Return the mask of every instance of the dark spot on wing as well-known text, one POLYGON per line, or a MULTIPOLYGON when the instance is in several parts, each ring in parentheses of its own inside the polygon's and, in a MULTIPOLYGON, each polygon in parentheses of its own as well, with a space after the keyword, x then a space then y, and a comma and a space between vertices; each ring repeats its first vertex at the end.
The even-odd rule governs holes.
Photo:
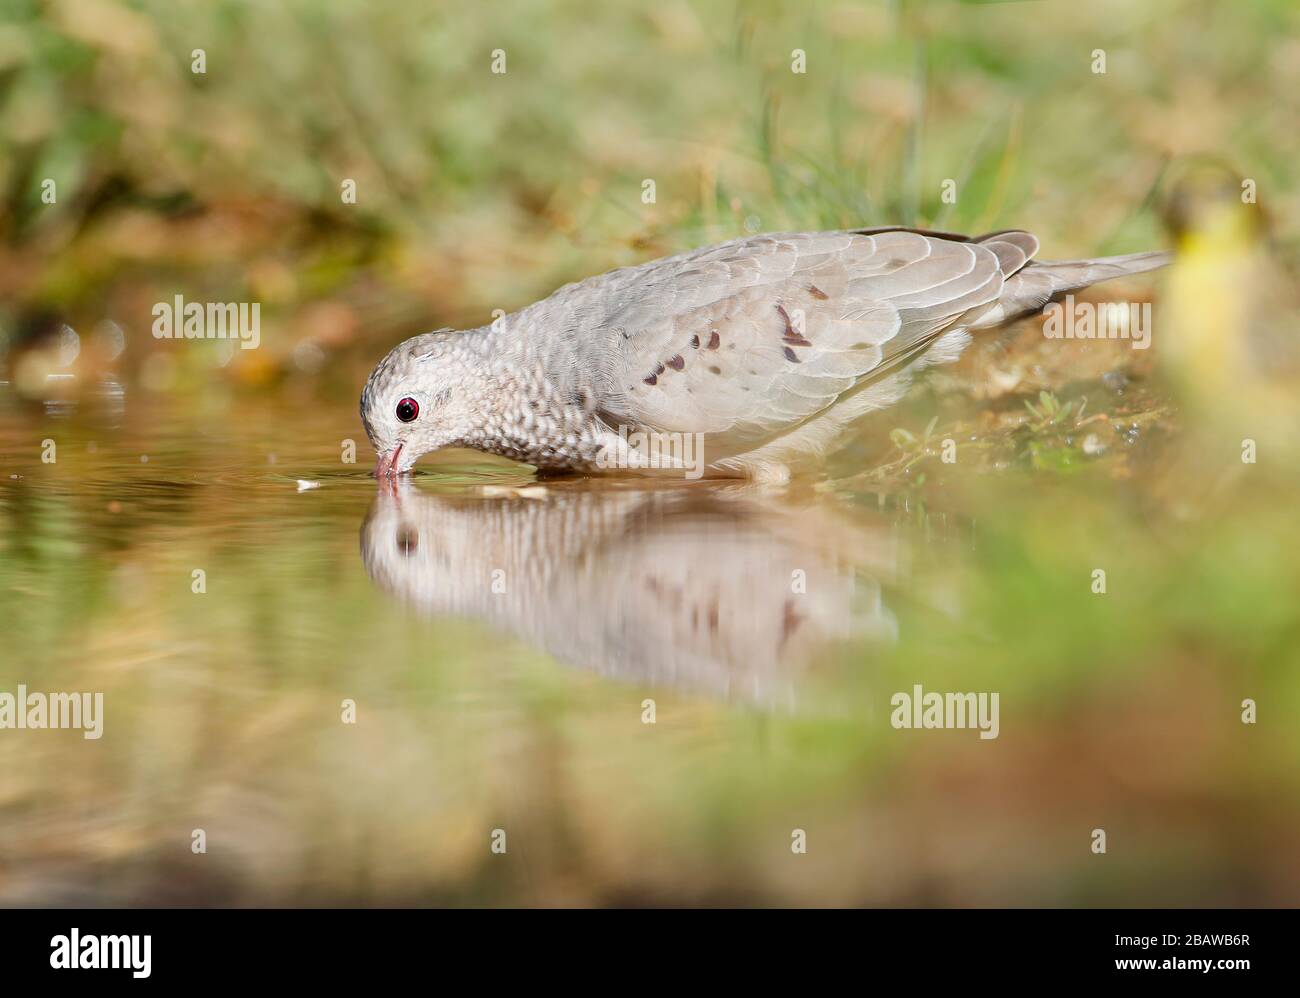
POLYGON ((826 300, 830 297, 823 291, 815 285, 810 285, 808 289, 810 294, 815 298, 821 300, 826 300))
POLYGON ((717 375, 721 375, 721 368, 715 365, 711 365, 707 368, 712 374, 717 375))
POLYGON ((801 362, 791 347, 788 346, 784 348, 784 354, 786 359, 793 363, 801 363, 801 362))
POLYGON ((690 341, 691 348, 698 349, 700 346, 700 341, 698 335, 693 335, 690 341))
POLYGON ((651 372, 643 380, 645 384, 653 386, 657 383, 659 375, 663 374, 665 370, 665 366, 661 363, 651 372))
POLYGON ((784 343, 800 346, 812 346, 811 342, 806 339, 796 331, 786 310, 779 302, 775 307, 781 315, 785 324, 785 329, 782 338, 784 343))
POLYGON ((720 342, 720 338, 719 334, 716 330, 712 330, 710 336, 707 346, 707 349, 712 350, 718 349, 720 342))
POLYGON ((675 355, 667 361, 667 365, 675 370, 680 371, 684 368, 685 364, 684 360, 680 354, 675 355))

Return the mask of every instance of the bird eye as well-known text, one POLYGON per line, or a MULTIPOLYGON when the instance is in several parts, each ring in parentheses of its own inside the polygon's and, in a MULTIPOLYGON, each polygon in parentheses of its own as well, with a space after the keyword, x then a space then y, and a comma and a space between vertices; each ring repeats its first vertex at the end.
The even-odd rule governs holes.
POLYGON ((410 422, 417 418, 419 411, 419 405, 415 400, 409 397, 405 397, 398 402, 395 410, 397 418, 403 422, 410 422))
POLYGON ((396 545, 398 552, 405 556, 409 556, 417 551, 419 543, 419 534, 417 530, 403 526, 396 535, 396 545))

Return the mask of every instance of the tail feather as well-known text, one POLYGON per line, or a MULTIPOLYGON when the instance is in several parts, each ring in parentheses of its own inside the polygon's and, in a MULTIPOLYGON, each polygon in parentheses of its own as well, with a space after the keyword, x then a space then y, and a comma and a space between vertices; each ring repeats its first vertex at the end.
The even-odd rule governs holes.
POLYGON ((1051 301, 1073 291, 1116 278, 1158 269, 1171 261, 1173 255, 1165 250, 1086 260, 1031 262, 1006 280, 997 307, 978 323, 977 327, 999 324, 1039 310, 1051 301))
POLYGON ((1040 261, 1030 265, 1031 269, 1048 271, 1062 285, 1061 290, 1076 289, 1116 277, 1145 272, 1165 266, 1173 259, 1170 251, 1149 251, 1125 255, 1073 261, 1040 261))

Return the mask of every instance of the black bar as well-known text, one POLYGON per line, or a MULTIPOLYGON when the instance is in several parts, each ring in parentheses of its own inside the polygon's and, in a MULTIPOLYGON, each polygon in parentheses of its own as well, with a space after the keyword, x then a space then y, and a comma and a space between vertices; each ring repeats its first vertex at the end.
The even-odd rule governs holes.
POLYGON ((795 912, 771 911, 274 910, 12 910, 0 911, 0 951, 6 983, 96 985, 114 980, 133 985, 276 983, 364 984, 416 974, 418 979, 437 981, 443 972, 491 986, 510 973, 537 974, 536 982, 586 978, 614 960, 626 973, 668 981, 695 964, 742 980, 780 967, 822 974, 833 969, 851 970, 863 984, 903 974, 919 987, 941 981, 959 984, 1116 982, 1124 980, 1182 986, 1204 981, 1221 988, 1291 977, 1295 910, 891 910, 795 912), (127 965, 119 968, 53 968, 70 948, 74 928, 82 951, 127 965), (114 940, 107 948, 87 936, 141 936, 133 951, 114 940), (148 976, 136 978, 129 956, 142 957, 148 935, 148 976))

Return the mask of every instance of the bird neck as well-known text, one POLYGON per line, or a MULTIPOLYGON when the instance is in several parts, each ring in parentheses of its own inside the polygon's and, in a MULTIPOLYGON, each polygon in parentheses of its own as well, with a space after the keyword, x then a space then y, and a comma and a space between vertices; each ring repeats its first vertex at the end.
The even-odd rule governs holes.
POLYGON ((498 319, 495 323, 459 334, 459 352, 464 360, 466 389, 473 398, 476 411, 471 424, 449 446, 463 446, 525 462, 553 466, 581 466, 592 459, 598 446, 596 439, 600 429, 589 408, 592 397, 575 386, 574 365, 558 355, 543 338, 543 334, 521 314, 498 319))

